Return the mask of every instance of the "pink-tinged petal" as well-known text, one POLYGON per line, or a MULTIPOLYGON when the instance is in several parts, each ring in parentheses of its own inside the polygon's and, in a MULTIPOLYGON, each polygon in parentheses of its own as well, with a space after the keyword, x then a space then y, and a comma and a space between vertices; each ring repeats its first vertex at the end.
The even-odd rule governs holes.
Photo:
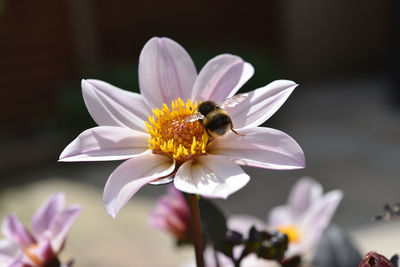
POLYGON ((2 232, 5 237, 10 240, 17 244, 22 248, 28 247, 30 245, 34 243, 34 239, 32 236, 26 229, 15 214, 10 214, 3 220, 2 227, 2 232))
POLYGON ((118 126, 131 128, 140 131, 145 132, 145 125, 143 121, 147 119, 151 112, 144 100, 143 96, 139 94, 123 90, 105 82, 97 80, 82 80, 82 92, 85 103, 90 114, 96 123, 101 126, 118 126))
POLYGON ((150 138, 147 134, 127 128, 122 127, 104 126, 99 126, 87 130, 83 132, 65 148, 63 152, 61 153, 59 161, 67 162, 74 161, 96 161, 119 160, 130 158, 147 150, 148 143, 147 138, 150 138))
POLYGON ((239 166, 232 161, 224 157, 208 155, 200 157, 197 159, 185 162, 178 170, 175 176, 174 183, 175 187, 179 190, 187 193, 198 194, 205 197, 218 198, 222 198, 226 199, 229 195, 237 191, 246 185, 250 178, 239 166))
POLYGON ((205 100, 211 100, 221 104, 226 98, 234 95, 247 80, 250 79, 254 72, 254 68, 248 63, 244 61, 240 57, 228 54, 224 54, 216 57, 207 62, 207 63, 200 72, 195 82, 192 94, 192 100, 204 101, 205 100))
POLYGON ((208 153, 216 155, 223 155, 235 159, 238 164, 271 169, 296 169, 305 167, 305 161, 303 151, 296 141, 286 134, 280 131, 274 129, 263 127, 258 127, 254 128, 250 128, 240 129, 238 132, 244 136, 237 135, 232 132, 227 133, 226 135, 215 140, 210 146, 208 153))
POLYGON ((0 266, 9 266, 5 264, 5 262, 10 263, 11 263, 16 256, 20 250, 20 248, 13 242, 7 239, 4 239, 0 240, 0 266))
POLYGON ((116 169, 114 171, 109 178, 105 186, 103 198, 103 203, 106 210, 110 216, 115 217, 119 211, 132 196, 143 186, 161 177, 168 176, 175 170, 175 161, 165 156, 158 155, 148 152, 136 156, 124 162, 116 169))
POLYGON ((52 221, 50 226, 51 240, 51 244, 52 248, 55 253, 59 253, 63 246, 65 240, 70 229, 82 210, 81 206, 73 205, 68 207, 58 214, 52 221))
POLYGON ((14 261, 14 257, 8 255, 4 255, 0 254, 0 266, 3 267, 7 267, 14 266, 12 265, 14 261))
POLYGON ((190 219, 190 210, 186 200, 182 192, 176 189, 174 185, 172 184, 167 188, 169 199, 169 204, 173 207, 176 212, 178 212, 181 217, 186 217, 189 221, 190 219))
POLYGON ((268 219, 267 220, 270 227, 275 230, 278 226, 286 225, 290 225, 294 223, 293 218, 291 211, 291 209, 286 205, 281 205, 283 206, 279 206, 272 208, 268 215, 268 219))
POLYGON ((231 117, 233 122, 234 129, 255 127, 261 125, 277 111, 286 100, 295 88, 298 85, 292 81, 286 80, 277 80, 264 87, 255 90, 248 93, 248 97, 240 104, 233 107, 226 107, 225 109, 231 117))
POLYGON ((254 226, 257 230, 261 231, 263 230, 267 230, 267 226, 265 222, 258 218, 252 216, 244 215, 232 215, 234 216, 229 216, 227 223, 228 225, 228 229, 236 231, 246 236, 248 235, 250 228, 254 226))
POLYGON ((24 262, 22 253, 21 255, 16 258, 17 259, 13 259, 13 261, 7 265, 0 265, 0 266, 9 267, 34 267, 34 266, 32 262, 24 262))
POLYGON ((190 235, 188 231, 188 226, 184 220, 183 222, 180 218, 173 215, 157 213, 153 213, 155 214, 151 214, 150 226, 157 229, 170 232, 172 234, 179 240, 182 240, 187 239, 190 235))
POLYGON ((36 267, 36 265, 24 254, 22 250, 17 250, 13 256, 9 255, 1 255, 0 253, 0 266, 5 267, 36 267))
POLYGON ((146 43, 140 55, 139 62, 139 81, 141 92, 145 99, 151 109, 156 108, 161 108, 163 103, 169 104, 179 97, 185 101, 190 98, 194 82, 197 76, 197 72, 193 62, 189 55, 184 48, 174 41, 168 38, 162 38, 154 37, 146 43))
POLYGON ((65 195, 60 192, 52 194, 50 197, 49 196, 33 215, 31 224, 32 226, 32 232, 36 240, 43 238, 49 230, 50 225, 57 214, 64 208, 65 202, 65 195))
POLYGON ((303 177, 295 183, 291 190, 289 194, 288 200, 288 204, 292 212, 294 217, 301 216, 311 205, 315 201, 322 196, 323 189, 320 183, 309 177, 303 177))
POLYGON ((151 213, 149 223, 152 227, 171 232, 177 239, 186 242, 190 239, 190 234, 189 230, 190 226, 190 211, 183 194, 179 191, 172 184, 168 186, 168 194, 164 195, 158 199, 157 204, 155 208, 151 213))
POLYGON ((299 224, 300 230, 304 238, 301 243, 301 247, 298 248, 304 253, 317 244, 326 228, 330 223, 333 216, 339 204, 343 197, 342 191, 338 190, 334 190, 327 193, 319 199, 313 202, 313 203, 299 224))

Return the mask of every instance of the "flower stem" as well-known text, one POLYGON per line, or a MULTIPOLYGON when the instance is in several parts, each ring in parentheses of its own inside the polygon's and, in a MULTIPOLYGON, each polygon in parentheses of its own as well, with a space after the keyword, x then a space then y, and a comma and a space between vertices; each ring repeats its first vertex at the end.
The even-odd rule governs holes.
POLYGON ((196 263, 197 267, 204 267, 203 250, 203 242, 201 226, 200 221, 200 215, 197 195, 189 194, 187 194, 187 198, 188 200, 191 213, 192 227, 192 236, 193 242, 195 249, 196 259, 196 263))

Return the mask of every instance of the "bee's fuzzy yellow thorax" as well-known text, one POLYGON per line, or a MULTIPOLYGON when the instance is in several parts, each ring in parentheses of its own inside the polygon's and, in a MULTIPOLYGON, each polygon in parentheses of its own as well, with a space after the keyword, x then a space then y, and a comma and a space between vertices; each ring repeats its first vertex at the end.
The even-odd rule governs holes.
POLYGON ((152 110, 154 116, 149 116, 148 122, 145 122, 146 126, 146 130, 151 136, 148 144, 153 153, 162 154, 172 157, 179 162, 183 162, 195 157, 206 153, 206 149, 208 142, 208 136, 201 122, 197 121, 189 122, 185 121, 186 117, 192 114, 197 107, 197 101, 193 104, 189 99, 185 104, 183 100, 179 98, 171 102, 171 109, 164 103, 161 110, 157 108, 152 110))

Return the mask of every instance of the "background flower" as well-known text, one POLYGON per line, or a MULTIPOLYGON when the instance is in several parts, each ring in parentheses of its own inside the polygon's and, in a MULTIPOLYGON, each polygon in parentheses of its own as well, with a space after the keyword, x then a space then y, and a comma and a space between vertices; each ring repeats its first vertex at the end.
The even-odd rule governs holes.
POLYGON ((169 232, 181 243, 186 243, 191 242, 191 233, 190 210, 188 205, 182 193, 175 188, 173 184, 170 184, 167 189, 167 194, 162 196, 157 200, 157 204, 155 208, 151 213, 149 223, 152 227, 169 232))
MULTIPOLYGON (((339 190, 333 190, 324 194, 322 187, 318 182, 313 179, 305 176, 295 183, 289 194, 287 204, 273 208, 269 213, 267 223, 257 218, 245 215, 235 215, 230 217, 228 221, 229 228, 246 235, 251 226, 255 226, 258 230, 263 229, 280 231, 288 235, 289 241, 289 247, 285 254, 285 258, 290 258, 294 256, 301 256, 307 254, 317 244, 331 220, 344 194, 339 190)), ((270 264, 273 262, 255 258, 250 261, 270 264)))
POLYGON ((268 227, 284 232, 288 235, 290 244, 287 252, 286 257, 291 257, 297 255, 303 255, 318 243, 324 231, 329 224, 343 196, 342 190, 333 190, 323 194, 323 190, 321 184, 309 177, 302 178, 294 185, 289 194, 287 204, 282 206, 276 207, 269 212, 268 223, 268 227))
POLYGON ((38 209, 33 215, 31 224, 32 228, 32 233, 27 230, 20 221, 15 214, 10 214, 3 220, 2 227, 2 232, 5 238, 0 241, 0 263, 5 264, 10 264, 10 266, 30 266, 34 267, 39 266, 43 266, 57 260, 57 256, 61 251, 64 245, 68 233, 72 225, 81 211, 81 207, 77 205, 73 205, 65 207, 65 197, 63 193, 55 193, 48 198, 38 209))

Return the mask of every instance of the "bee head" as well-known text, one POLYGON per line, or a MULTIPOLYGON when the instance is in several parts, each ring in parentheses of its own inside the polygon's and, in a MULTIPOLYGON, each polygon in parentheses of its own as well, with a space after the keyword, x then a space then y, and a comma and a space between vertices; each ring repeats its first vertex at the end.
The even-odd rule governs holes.
POLYGON ((204 101, 206 102, 201 102, 198 106, 198 112, 202 114, 203 116, 207 116, 207 114, 214 110, 219 109, 216 103, 211 101, 204 101))

